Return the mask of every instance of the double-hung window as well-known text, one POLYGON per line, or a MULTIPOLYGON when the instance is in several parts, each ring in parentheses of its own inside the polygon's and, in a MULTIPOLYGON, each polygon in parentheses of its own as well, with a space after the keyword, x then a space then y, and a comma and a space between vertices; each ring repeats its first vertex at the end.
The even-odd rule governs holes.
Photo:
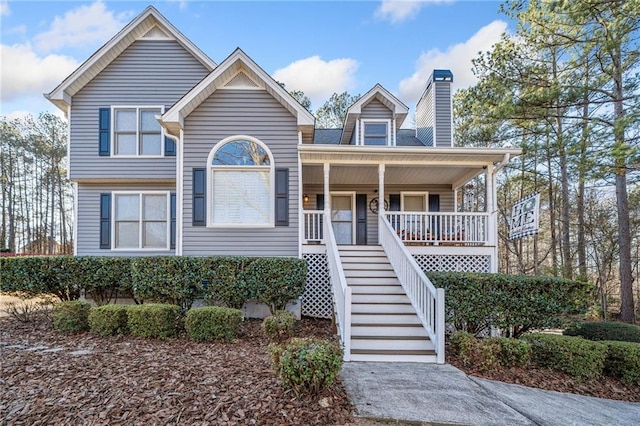
POLYGON ((169 235, 170 231, 169 214, 169 192, 153 192, 135 193, 125 192, 123 193, 114 193, 113 214, 114 221, 112 241, 115 249, 169 249, 169 235))
POLYGON ((209 156, 209 181, 210 195, 208 221, 209 226, 218 227, 234 226, 247 227, 268 227, 274 225, 274 171, 272 157, 266 145, 256 139, 245 136, 228 138, 220 142, 211 152, 209 156))
POLYGON ((362 139, 361 144, 371 146, 387 146, 391 145, 390 140, 390 120, 370 120, 362 120, 362 125, 361 129, 362 135, 362 139))
POLYGON ((164 154, 163 145, 162 129, 155 117, 163 113, 163 107, 148 106, 142 107, 134 107, 124 106, 122 107, 113 107, 113 146, 112 153, 116 156, 161 156, 164 154))

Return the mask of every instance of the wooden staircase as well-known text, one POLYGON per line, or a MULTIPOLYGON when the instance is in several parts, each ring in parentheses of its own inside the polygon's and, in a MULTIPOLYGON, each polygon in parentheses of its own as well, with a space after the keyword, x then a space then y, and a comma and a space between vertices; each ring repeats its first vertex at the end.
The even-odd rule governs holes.
POLYGON ((351 361, 370 361, 419 362, 436 363, 436 356, 434 347, 413 308, 381 246, 343 246, 338 247, 347 283, 352 290, 351 321, 351 361))

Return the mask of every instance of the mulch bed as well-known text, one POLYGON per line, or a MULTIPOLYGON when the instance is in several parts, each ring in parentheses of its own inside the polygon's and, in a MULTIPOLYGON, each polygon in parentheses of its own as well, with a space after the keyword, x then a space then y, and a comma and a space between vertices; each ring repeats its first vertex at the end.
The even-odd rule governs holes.
POLYGON ((488 379, 554 391, 571 393, 595 397, 632 402, 640 402, 640 386, 626 384, 616 379, 609 377, 603 377, 589 381, 580 381, 567 374, 544 368, 539 368, 532 366, 525 367, 499 368, 490 372, 486 372, 473 368, 466 367, 461 364, 458 358, 453 355, 451 349, 447 353, 447 362, 465 372, 466 374, 488 379))
MULTIPOLYGON (((102 338, 88 333, 68 336, 55 332, 47 320, 24 324, 8 318, 0 318, 0 425, 89 424, 95 425, 148 424, 229 425, 236 424, 278 425, 283 424, 344 424, 352 421, 352 407, 340 382, 331 390, 320 395, 297 397, 281 385, 273 372, 267 349, 268 342, 260 328, 260 320, 245 321, 239 340, 231 344, 213 343, 195 343, 186 339, 156 340, 131 337, 102 338), (24 345, 18 349, 10 345, 24 345)), ((302 319, 297 335, 328 337, 332 335, 330 321, 302 319)))

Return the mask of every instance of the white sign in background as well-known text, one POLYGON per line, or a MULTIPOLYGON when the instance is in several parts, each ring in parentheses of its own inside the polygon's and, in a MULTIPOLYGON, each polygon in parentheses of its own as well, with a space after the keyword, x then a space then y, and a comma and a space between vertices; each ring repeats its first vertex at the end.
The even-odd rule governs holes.
POLYGON ((533 235, 537 234, 539 229, 539 214, 540 194, 536 193, 517 201, 512 208, 509 231, 509 239, 511 240, 533 235))

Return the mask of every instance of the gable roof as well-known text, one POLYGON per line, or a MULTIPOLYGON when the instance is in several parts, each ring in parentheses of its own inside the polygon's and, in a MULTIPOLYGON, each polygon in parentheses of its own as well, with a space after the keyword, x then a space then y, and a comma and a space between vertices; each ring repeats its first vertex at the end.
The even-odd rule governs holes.
POLYGON ((71 103, 71 98, 103 70, 126 49, 137 40, 142 38, 153 39, 174 39, 196 58, 210 71, 216 67, 216 63, 212 60, 178 30, 162 15, 152 6, 148 6, 142 13, 135 18, 82 64, 70 75, 52 91, 44 96, 66 113, 68 107, 71 103))
POLYGON ((266 72, 260 67, 244 52, 239 47, 236 50, 208 75, 162 115, 160 121, 169 132, 175 135, 184 127, 184 119, 219 88, 224 87, 247 88, 257 88, 264 89, 297 118, 298 129, 313 132, 315 117, 306 109, 266 72))
POLYGON ((340 142, 342 144, 348 144, 351 138, 356 121, 362 112, 362 108, 375 99, 379 101, 392 111, 393 117, 397 120, 396 127, 399 129, 408 114, 408 107, 396 97, 379 84, 376 85, 352 105, 348 108, 345 120, 342 136, 340 142))

